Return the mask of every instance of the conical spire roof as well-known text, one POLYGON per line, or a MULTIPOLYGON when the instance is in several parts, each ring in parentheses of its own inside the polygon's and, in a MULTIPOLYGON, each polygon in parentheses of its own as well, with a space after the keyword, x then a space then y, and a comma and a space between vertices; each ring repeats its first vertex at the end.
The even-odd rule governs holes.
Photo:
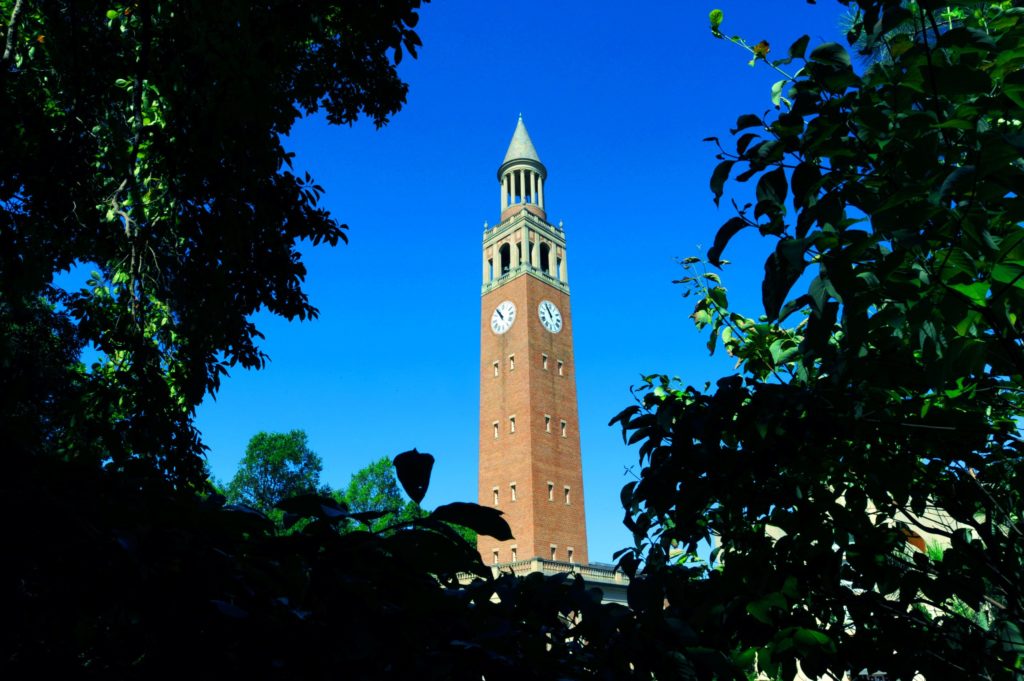
POLYGON ((539 157, 527 131, 520 113, 519 119, 506 154, 504 158, 503 165, 514 160, 529 160, 541 163, 539 157))

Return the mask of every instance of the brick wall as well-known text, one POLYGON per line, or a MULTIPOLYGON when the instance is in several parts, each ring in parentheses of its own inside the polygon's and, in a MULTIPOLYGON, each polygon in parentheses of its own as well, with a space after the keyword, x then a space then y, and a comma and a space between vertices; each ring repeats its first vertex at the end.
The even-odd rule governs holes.
POLYGON ((479 504, 494 506, 493 491, 497 486, 499 498, 497 508, 503 511, 516 539, 500 543, 486 536, 479 539, 478 548, 484 561, 491 564, 493 549, 498 549, 500 562, 512 560, 511 549, 515 545, 520 560, 538 556, 551 559, 551 545, 557 545, 557 560, 568 560, 568 548, 573 548, 572 562, 588 563, 571 318, 568 294, 530 275, 522 275, 483 296, 481 312, 479 504), (495 335, 489 326, 492 312, 503 300, 510 300, 516 305, 516 320, 505 334, 495 335), (537 307, 544 298, 556 304, 563 317, 563 329, 557 334, 549 333, 539 322, 537 307), (564 489, 570 488, 570 504, 565 504, 564 489), (512 501, 510 484, 516 484, 516 501, 512 501), (515 416, 515 433, 510 432, 510 417, 515 416), (493 422, 498 422, 498 439, 494 439, 493 422), (566 421, 566 437, 561 434, 561 421, 566 421), (545 415, 550 416, 550 432, 545 427, 545 415), (515 357, 515 369, 510 369, 509 356, 515 357), (499 362, 498 376, 494 375, 493 362, 499 362), (544 354, 548 356, 546 371, 542 364, 544 354), (548 482, 554 486, 549 502, 548 482), (560 376, 557 363, 563 364, 560 376))

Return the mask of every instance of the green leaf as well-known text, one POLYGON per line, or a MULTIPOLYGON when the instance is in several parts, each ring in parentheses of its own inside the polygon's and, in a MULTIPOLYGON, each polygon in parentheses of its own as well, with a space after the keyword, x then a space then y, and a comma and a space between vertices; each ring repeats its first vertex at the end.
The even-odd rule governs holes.
POLYGON ((435 460, 433 456, 427 453, 420 453, 416 449, 398 454, 393 461, 399 481, 408 496, 417 503, 421 502, 425 495, 429 484, 432 468, 435 460))
POLYGON ((940 187, 938 195, 940 201, 945 201, 951 198, 954 192, 959 192, 970 186, 973 182, 976 170, 974 166, 970 165, 965 165, 955 169, 945 178, 940 187))
POLYGON ((983 307, 986 303, 986 297, 990 286, 988 282, 976 282, 969 284, 954 284, 949 287, 960 293, 977 305, 983 307))
POLYGON ((790 47, 788 52, 791 59, 803 59, 805 55, 806 49, 809 42, 809 35, 805 34, 794 42, 790 47))
POLYGON ((760 136, 756 133, 745 133, 738 138, 736 145, 737 154, 742 156, 752 141, 760 136))
POLYGON ((464 502, 453 502, 436 508, 429 517, 433 519, 467 527, 482 535, 490 536, 500 541, 514 540, 509 524, 502 518, 503 513, 497 509, 464 502))
POLYGON ((762 285, 762 302, 768 319, 774 321, 778 319, 782 305, 788 295, 791 288, 803 272, 803 267, 795 267, 778 247, 776 251, 769 255, 764 265, 765 273, 762 285))
POLYGON ((719 9, 713 9, 709 14, 709 18, 710 26, 713 32, 717 32, 723 21, 724 17, 723 11, 719 9))
POLYGON ((788 186, 784 170, 780 167, 762 175, 756 186, 756 197, 759 202, 764 201, 776 204, 780 206, 784 205, 787 194, 788 186))
POLYGON ((832 639, 828 636, 820 631, 804 628, 797 628, 793 633, 793 638, 796 644, 802 647, 830 647, 832 644, 832 639))
POLYGON ((950 129, 971 130, 975 128, 976 126, 975 122, 965 119, 953 118, 932 126, 936 129, 950 129))
POLYGON ((781 593, 773 592, 762 598, 747 604, 746 609, 749 614, 759 621, 766 624, 773 624, 773 619, 771 615, 771 610, 775 609, 784 610, 787 606, 787 602, 781 593))
POLYGON ((837 67, 850 67, 851 63, 850 56, 846 49, 839 44, 834 42, 829 42, 818 46, 810 53, 809 58, 812 61, 837 67))
POLYGON ((794 312, 807 306, 812 302, 811 296, 807 294, 804 294, 796 298, 785 303, 785 305, 780 309, 778 321, 781 323, 794 312))
POLYGON ((771 90, 771 100, 773 105, 776 109, 780 108, 781 102, 783 98, 782 95, 782 91, 786 84, 790 82, 789 79, 783 79, 773 83, 771 90))
POLYGON ((801 162, 793 171, 791 177, 791 185, 794 207, 801 208, 811 206, 816 202, 821 176, 820 170, 816 165, 806 162, 801 162))
POLYGON ((1024 262, 1003 262, 995 265, 992 270, 992 279, 997 282, 1024 289, 1024 262))
POLYGON ((795 356, 799 353, 799 346, 793 339, 787 338, 783 338, 777 340, 772 343, 769 349, 773 361, 776 366, 780 366, 792 361, 795 356))
POLYGON ((1021 631, 1019 626, 1016 622, 1008 620, 1001 620, 992 627, 997 634, 998 640, 1004 649, 1015 652, 1019 656, 1024 654, 1024 635, 1021 631))
POLYGON ((724 185, 735 162, 732 160, 726 160, 719 163, 713 171, 710 182, 710 187, 714 196, 713 200, 717 207, 724 190, 724 185))
POLYGON ((722 262, 721 256, 726 246, 735 234, 750 225, 749 221, 740 217, 732 217, 721 226, 716 234, 713 246, 708 250, 708 258, 710 263, 716 266, 720 266, 722 262))
POLYGON ((757 126, 764 127, 764 123, 761 118, 753 114, 744 114, 738 117, 735 129, 731 129, 731 133, 735 134, 741 130, 757 126))

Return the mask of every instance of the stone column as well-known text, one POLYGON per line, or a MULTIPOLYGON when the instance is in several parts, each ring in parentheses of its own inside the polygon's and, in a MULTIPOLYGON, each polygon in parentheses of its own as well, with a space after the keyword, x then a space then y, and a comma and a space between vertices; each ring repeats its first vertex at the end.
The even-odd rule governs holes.
POLYGON ((520 192, 520 203, 525 203, 526 198, 525 177, 524 169, 520 168, 518 172, 518 176, 520 192))
POLYGON ((510 253, 510 272, 519 267, 519 252, 515 242, 514 235, 510 235, 509 239, 510 253))
POLYGON ((525 221, 524 222, 521 232, 522 236, 522 250, 524 261, 528 266, 530 263, 531 257, 529 247, 529 228, 525 221))
POLYGON ((538 204, 541 209, 544 209, 544 204, 543 181, 543 177, 538 175, 538 190, 539 204, 538 204))
POLYGON ((485 284, 489 283, 490 277, 489 266, 486 246, 483 250, 483 277, 482 275, 483 283, 485 284))
POLYGON ((531 200, 535 205, 539 205, 537 194, 537 184, 538 176, 535 172, 531 171, 530 173, 531 181, 531 200))
POLYGON ((566 249, 563 248, 562 253, 561 265, 560 272, 560 282, 567 284, 567 262, 566 249))
POLYGON ((553 278, 557 278, 556 260, 557 258, 557 247, 552 243, 549 247, 549 251, 548 274, 553 278))
POLYGON ((502 177, 500 184, 501 206, 501 212, 505 209, 507 205, 506 192, 506 178, 502 177))
POLYGON ((531 249, 530 259, 531 267, 535 269, 539 268, 539 248, 540 240, 539 235, 535 235, 534 243, 531 249))

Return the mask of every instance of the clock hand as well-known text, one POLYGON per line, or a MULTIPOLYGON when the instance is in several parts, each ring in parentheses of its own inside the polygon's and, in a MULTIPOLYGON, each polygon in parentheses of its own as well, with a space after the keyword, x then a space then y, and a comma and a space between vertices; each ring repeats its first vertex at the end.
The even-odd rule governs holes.
POLYGON ((500 309, 496 309, 495 311, 498 315, 500 319, 504 320, 504 316, 501 312, 500 309))

